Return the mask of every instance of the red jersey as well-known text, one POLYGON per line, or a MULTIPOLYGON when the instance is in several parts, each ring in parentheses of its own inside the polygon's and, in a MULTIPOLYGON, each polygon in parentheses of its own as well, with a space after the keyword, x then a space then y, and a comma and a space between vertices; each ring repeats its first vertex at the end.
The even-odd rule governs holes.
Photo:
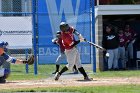
POLYGON ((125 35, 123 34, 119 34, 120 46, 121 47, 125 46, 125 45, 127 41, 127 39, 125 35))
POLYGON ((73 48, 72 44, 73 46, 74 42, 75 41, 73 31, 74 33, 74 28, 72 27, 71 26, 67 32, 62 32, 61 34, 62 42, 66 50, 67 49, 72 49, 73 48))
POLYGON ((58 46, 59 45, 61 53, 62 52, 66 51, 65 50, 65 48, 63 44, 62 43, 62 39, 60 37, 57 41, 58 46))
POLYGON ((125 29, 125 35, 127 39, 128 42, 132 41, 134 38, 134 37, 136 34, 133 30, 129 29, 127 32, 125 29))

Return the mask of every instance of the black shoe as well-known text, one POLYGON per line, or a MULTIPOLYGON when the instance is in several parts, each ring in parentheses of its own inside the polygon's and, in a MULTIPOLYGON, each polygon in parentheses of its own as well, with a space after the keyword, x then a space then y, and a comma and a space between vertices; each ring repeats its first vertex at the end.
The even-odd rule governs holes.
POLYGON ((56 81, 59 79, 60 75, 60 74, 61 73, 57 72, 54 78, 56 81))
POLYGON ((56 71, 51 74, 56 74, 58 72, 56 71))
POLYGON ((92 81, 92 79, 87 76, 88 77, 84 77, 84 81, 92 81))

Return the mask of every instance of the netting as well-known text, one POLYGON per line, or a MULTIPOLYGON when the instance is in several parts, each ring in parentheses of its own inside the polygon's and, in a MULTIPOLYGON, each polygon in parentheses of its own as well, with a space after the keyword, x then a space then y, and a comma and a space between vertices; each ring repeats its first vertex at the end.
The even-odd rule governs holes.
MULTIPOLYGON (((29 57, 28 56, 32 54, 32 32, 33 34, 32 25, 32 0, 0 0, 0 37, 1 41, 8 42, 8 49, 7 53, 13 57, 20 59, 25 60, 29 57)), ((4 67, 7 67, 8 63, 4 63, 4 67)))
MULTIPOLYGON (((56 32, 60 30, 59 27, 59 26, 62 21, 66 21, 69 25, 74 27, 77 31, 83 35, 83 37, 90 41, 91 40, 92 40, 91 19, 91 8, 92 10, 91 0, 38 0, 38 5, 37 9, 38 15, 38 53, 38 64, 40 65, 51 64, 55 64, 56 60, 60 53, 59 47, 56 45, 52 43, 52 39, 56 37, 56 32)), ((89 44, 85 43, 81 43, 77 47, 80 53, 81 59, 83 64, 91 64, 91 55, 96 55, 91 53, 91 47, 89 44)), ((66 59, 64 60, 62 60, 61 64, 65 64, 67 63, 66 59)))
MULTIPOLYGON (((1 41, 7 41, 9 45, 8 52, 11 56, 16 57, 16 58, 25 60, 29 58, 27 57, 35 52, 37 53, 37 58, 35 61, 38 63, 34 65, 34 69, 37 73, 37 68, 41 68, 42 69, 44 68, 43 72, 46 73, 46 67, 43 65, 50 64, 55 64, 56 59, 58 56, 60 52, 59 51, 59 47, 55 45, 50 41, 54 38, 55 38, 56 33, 59 29, 59 25, 61 21, 66 21, 72 26, 78 30, 88 41, 92 40, 91 19, 91 10, 92 6, 91 4, 91 0, 34 0, 36 1, 30 0, 0 0, 0 35, 1 41), (36 39, 36 42, 32 41, 36 39), (34 49, 33 51, 33 47, 34 45, 34 49)), ((78 49, 81 55, 81 59, 83 64, 91 64, 91 55, 96 55, 91 53, 91 46, 86 43, 82 43, 78 45, 78 49)), ((62 62, 62 63, 66 64, 67 62, 66 61, 62 62)), ((26 64, 26 69, 27 71, 28 67, 26 64)), ((30 73, 30 69, 29 67, 29 71, 30 73)))

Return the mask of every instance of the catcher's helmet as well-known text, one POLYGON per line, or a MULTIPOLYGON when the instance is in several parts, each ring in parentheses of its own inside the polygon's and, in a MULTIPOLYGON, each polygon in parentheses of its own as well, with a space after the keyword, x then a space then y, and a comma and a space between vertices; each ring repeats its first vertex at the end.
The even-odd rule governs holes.
POLYGON ((65 22, 61 22, 60 25, 60 30, 63 31, 67 31, 69 29, 69 25, 65 22))

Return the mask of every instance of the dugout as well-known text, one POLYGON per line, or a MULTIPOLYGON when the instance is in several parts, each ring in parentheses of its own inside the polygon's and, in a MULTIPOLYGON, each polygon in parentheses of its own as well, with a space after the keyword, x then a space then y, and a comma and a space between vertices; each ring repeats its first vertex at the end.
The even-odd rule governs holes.
MULTIPOLYGON (((103 30, 104 32, 104 28, 107 24, 111 24, 113 28, 114 28, 117 33, 119 29, 123 29, 125 26, 125 24, 129 24, 131 29, 135 31, 139 37, 140 29, 140 18, 139 17, 140 15, 116 15, 112 16, 103 16, 103 30)), ((136 52, 138 49, 138 43, 140 42, 134 42, 133 47, 133 51, 134 49, 133 53, 134 57, 133 55, 134 59, 133 64, 134 66, 134 70, 136 66, 136 58, 135 60, 136 56, 136 52)), ((106 63, 104 59, 104 64, 105 62, 104 67, 105 71, 107 68, 107 61, 106 63)), ((119 68, 122 68, 121 63, 122 62, 118 61, 119 65, 119 68)), ((130 68, 130 66, 127 67, 130 68)), ((104 36, 104 33, 103 34, 104 36)), ((136 38, 137 40, 137 37, 136 38)))
MULTIPOLYGON (((96 19, 95 24, 95 35, 96 33, 95 40, 96 38, 95 42, 100 45, 102 45, 103 31, 105 25, 107 24, 111 24, 117 27, 119 27, 123 26, 127 21, 137 33, 140 33, 140 20, 139 16, 140 12, 140 6, 136 5, 128 5, 130 6, 126 5, 98 5, 97 7, 96 5, 95 12, 96 12, 95 15, 96 19)), ((104 60, 103 52, 101 51, 97 51, 96 53, 96 57, 97 67, 99 67, 99 70, 102 71, 108 70, 106 69, 107 65, 104 60)))

